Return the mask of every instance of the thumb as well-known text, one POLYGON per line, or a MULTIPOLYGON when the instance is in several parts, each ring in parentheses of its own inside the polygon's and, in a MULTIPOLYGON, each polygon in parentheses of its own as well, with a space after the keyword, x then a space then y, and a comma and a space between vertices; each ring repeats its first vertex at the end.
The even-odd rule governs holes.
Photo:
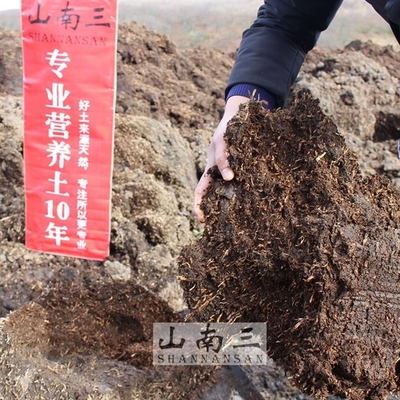
POLYGON ((204 195, 206 193, 212 182, 212 178, 207 174, 205 172, 199 181, 194 193, 193 210, 199 222, 204 223, 205 221, 205 217, 203 212, 200 207, 201 202, 204 195))

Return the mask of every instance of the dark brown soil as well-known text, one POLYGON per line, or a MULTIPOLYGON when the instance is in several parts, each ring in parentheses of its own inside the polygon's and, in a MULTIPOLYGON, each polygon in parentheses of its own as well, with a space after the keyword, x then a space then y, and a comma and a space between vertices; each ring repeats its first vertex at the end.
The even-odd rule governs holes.
POLYGON ((103 357, 127 362, 137 366, 152 366, 152 336, 153 322, 172 322, 182 320, 178 315, 174 314, 166 302, 152 294, 132 281, 122 282, 114 282, 110 279, 94 279, 87 276, 79 282, 70 282, 66 280, 58 283, 47 293, 36 301, 48 314, 48 334, 51 356, 56 359, 69 354, 99 354, 103 357))
POLYGON ((190 320, 268 321, 268 351, 270 356, 292 374, 294 380, 300 388, 322 399, 331 394, 352 399, 381 398, 387 391, 396 389, 399 378, 399 352, 398 348, 400 307, 399 273, 400 269, 400 194, 388 180, 381 177, 362 179, 355 153, 349 150, 333 122, 319 108, 318 101, 307 96, 297 100, 288 109, 266 112, 255 102, 243 107, 239 115, 229 125, 226 136, 229 145, 230 161, 236 177, 229 183, 217 178, 203 204, 206 220, 203 238, 182 250, 179 262, 185 294, 191 313, 190 320))
MULTIPOLYGON (((189 394, 200 393, 199 383, 206 382, 216 368, 189 366, 152 366, 153 322, 171 322, 182 321, 181 317, 172 311, 166 302, 139 285, 133 280, 123 282, 100 276, 94 277, 87 273, 80 276, 70 270, 57 277, 51 289, 47 290, 35 301, 22 307, 8 317, 4 325, 4 331, 11 339, 13 349, 9 354, 8 369, 14 373, 17 368, 19 375, 29 375, 31 370, 38 370, 37 379, 30 385, 27 398, 66 398, 87 399, 91 398, 146 399, 190 399, 189 394), (48 375, 46 368, 55 373, 56 377, 48 375), (53 386, 52 394, 45 394, 53 386), (106 392, 110 393, 109 397, 102 397, 106 392), (35 362, 28 361, 34 357, 35 362)), ((8 386, 1 393, 16 399, 22 399, 19 385, 10 380, 8 386)), ((8 365, 1 358, 7 358, 7 352, 0 357, 3 367, 8 365)))

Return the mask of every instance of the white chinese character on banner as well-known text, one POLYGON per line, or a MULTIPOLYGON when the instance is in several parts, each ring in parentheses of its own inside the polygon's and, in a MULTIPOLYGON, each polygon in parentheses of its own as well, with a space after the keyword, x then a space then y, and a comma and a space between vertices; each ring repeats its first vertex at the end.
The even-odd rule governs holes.
POLYGON ((79 230, 77 232, 77 236, 81 239, 83 240, 86 239, 87 235, 87 232, 79 230))
POLYGON ((77 219, 82 220, 86 220, 87 218, 86 214, 86 210, 82 210, 78 209, 77 212, 77 219))
POLYGON ((87 124, 79 124, 79 133, 81 134, 85 134, 80 136, 87 136, 89 133, 89 125, 87 124))
POLYGON ((55 240, 56 245, 59 246, 61 245, 61 241, 69 241, 69 237, 67 235, 67 227, 65 226, 57 226, 52 222, 51 221, 46 229, 47 234, 46 238, 55 240))
POLYGON ((61 180, 61 172, 59 171, 55 171, 54 178, 55 179, 48 179, 49 181, 54 183, 54 191, 46 191, 46 193, 64 196, 69 196, 71 195, 67 192, 65 193, 61 193, 61 187, 60 189, 61 184, 68 184, 67 180, 61 180))
POLYGON ((84 112, 79 115, 79 118, 80 116, 79 122, 84 123, 89 123, 89 115, 85 112, 84 112))
POLYGON ((87 208, 87 201, 85 200, 78 200, 77 203, 77 209, 79 209, 86 210, 87 208))
POLYGON ((69 161, 71 157, 70 156, 71 152, 70 149, 70 145, 62 141, 63 142, 58 142, 54 139, 51 144, 50 142, 46 151, 50 153, 47 157, 51 157, 52 158, 51 162, 48 166, 52 166, 56 164, 56 163, 58 159, 58 164, 59 168, 63 168, 64 166, 64 161, 69 161))
POLYGON ((90 102, 87 100, 80 100, 79 103, 79 111, 86 111, 88 110, 90 106, 90 102))
POLYGON ((86 189, 88 184, 88 180, 86 179, 81 178, 78 180, 78 184, 80 188, 85 189, 86 189))
POLYGON ((45 123, 47 125, 49 125, 48 136, 51 138, 55 137, 67 139, 69 138, 69 133, 66 128, 71 124, 70 120, 70 116, 64 113, 51 112, 51 114, 46 114, 47 119, 45 123))
POLYGON ((79 143, 79 148, 78 153, 79 155, 83 154, 85 155, 89 155, 89 146, 90 145, 86 144, 79 143))
POLYGON ((86 249, 87 245, 87 243, 83 240, 79 240, 77 243, 77 248, 82 250, 86 249))
POLYGON ((46 107, 55 108, 68 109, 72 108, 68 105, 64 105, 64 101, 66 100, 70 93, 70 91, 66 90, 64 92, 64 84, 58 83, 53 83, 52 86, 52 90, 46 88, 48 99, 53 102, 52 103, 51 105, 46 105, 46 107))
POLYGON ((85 219, 78 219, 77 222, 77 228, 80 229, 87 229, 87 220, 85 219))
POLYGON ((79 157, 78 162, 78 167, 85 168, 83 169, 87 170, 89 166, 89 159, 86 157, 79 157))
POLYGON ((82 200, 87 200, 87 192, 86 190, 78 189, 77 192, 77 199, 82 200))
POLYGON ((82 132, 79 136, 79 142, 80 144, 84 144, 89 145, 90 143, 90 136, 87 134, 83 134, 82 132))
POLYGON ((61 71, 67 67, 66 63, 71 61, 69 57, 67 52, 65 52, 61 53, 58 49, 56 49, 52 52, 48 52, 47 54, 51 57, 46 57, 46 60, 49 60, 49 64, 51 67, 55 66, 59 68, 55 69, 51 69, 53 70, 51 71, 55 73, 57 77, 61 79, 63 75, 61 71))

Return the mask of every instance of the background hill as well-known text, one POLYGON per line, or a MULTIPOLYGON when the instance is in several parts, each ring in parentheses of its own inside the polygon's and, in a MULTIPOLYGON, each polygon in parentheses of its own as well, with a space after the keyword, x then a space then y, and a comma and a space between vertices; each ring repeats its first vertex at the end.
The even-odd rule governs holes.
MULTIPOLYGON (((262 4, 262 0, 221 0, 217 2, 210 0, 175 0, 171 1, 161 0, 137 0, 133 3, 129 0, 120 0, 119 13, 119 19, 121 23, 134 21, 154 31, 167 34, 180 49, 198 47, 215 48, 228 52, 235 51, 239 43, 242 32, 250 25, 255 18, 258 8, 262 4)), ((332 49, 340 48, 356 39, 364 40, 369 39, 381 45, 394 44, 395 42, 388 26, 367 2, 359 0, 345 0, 335 19, 327 31, 322 34, 319 44, 332 49)), ((19 10, 9 10, 0 13, 0 27, 11 29, 20 29, 19 10)))

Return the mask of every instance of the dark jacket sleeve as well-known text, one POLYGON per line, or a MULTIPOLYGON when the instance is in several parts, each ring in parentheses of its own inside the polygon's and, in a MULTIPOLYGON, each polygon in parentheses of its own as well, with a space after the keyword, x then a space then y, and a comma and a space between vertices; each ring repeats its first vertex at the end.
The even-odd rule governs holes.
POLYGON ((257 18, 250 28, 244 32, 236 60, 229 79, 226 94, 235 84, 248 83, 261 87, 275 96, 278 106, 282 106, 286 101, 291 87, 296 77, 304 60, 306 53, 314 47, 321 32, 327 28, 343 0, 265 0, 264 5, 260 7, 257 18))

